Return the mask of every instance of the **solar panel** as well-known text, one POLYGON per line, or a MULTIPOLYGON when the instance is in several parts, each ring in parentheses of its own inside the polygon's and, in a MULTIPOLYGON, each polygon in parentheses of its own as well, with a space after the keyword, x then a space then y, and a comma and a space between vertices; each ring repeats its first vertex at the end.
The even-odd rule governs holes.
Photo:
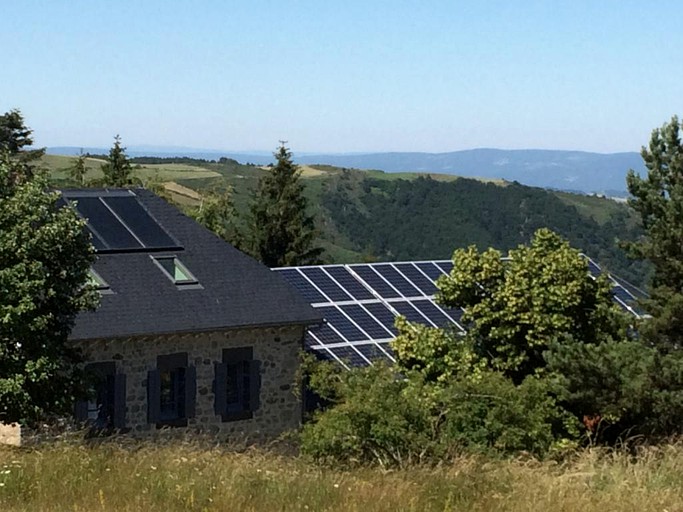
POLYGON ((356 274, 372 289, 381 297, 385 299, 396 298, 400 298, 401 296, 398 292, 377 273, 373 269, 370 265, 355 265, 351 267, 356 274))
MULTIPOLYGON (((338 362, 346 367, 365 366, 377 360, 395 361, 390 343, 398 334, 394 324, 397 315, 403 315, 408 321, 432 327, 453 328, 458 333, 464 333, 466 329, 462 322, 463 309, 447 307, 436 303, 434 297, 437 290, 435 281, 451 271, 454 264, 449 261, 413 262, 336 265, 274 269, 303 293, 325 319, 326 323, 309 329, 305 341, 306 349, 314 351, 317 357, 338 362)), ((614 301, 631 314, 638 316, 645 314, 637 307, 635 298, 639 296, 612 276, 614 301)), ((600 271, 599 267, 589 260, 592 271, 600 271)))
POLYGON ((366 359, 357 351, 351 346, 347 345, 348 346, 338 346, 329 348, 330 351, 339 359, 352 367, 359 367, 368 366, 369 360, 366 359))
POLYGON ((375 299, 375 297, 370 290, 361 284, 351 273, 348 269, 342 266, 331 266, 325 267, 325 271, 338 283, 342 286, 347 293, 357 300, 370 300, 375 299))
POLYGON ((363 304, 363 307, 387 329, 395 336, 397 333, 394 323, 396 318, 395 314, 384 304, 379 302, 373 303, 363 304))
POLYGON ((348 301, 353 300, 351 296, 348 294, 337 284, 319 267, 301 267, 300 269, 304 275, 310 279, 315 285, 319 289, 333 302, 348 301))
POLYGON ((313 304, 318 303, 325 303, 330 301, 320 293, 296 268, 285 268, 283 269, 277 269, 278 273, 288 282, 297 289, 308 302, 313 304))
POLYGON ((76 197, 76 208, 83 217, 87 219, 88 225, 91 231, 95 233, 106 245, 107 249, 124 250, 131 250, 142 249, 143 245, 107 207, 98 197, 76 197))
POLYGON ((77 211, 87 222, 87 229, 92 236, 92 242, 97 252, 114 252, 183 249, 157 222, 138 200, 136 196, 130 191, 86 191, 70 192, 66 191, 63 195, 64 199, 74 204, 77 211))
POLYGON ((355 348, 367 359, 372 362, 381 360, 385 360, 389 362, 392 362, 387 353, 381 348, 379 344, 371 343, 369 344, 361 344, 355 345, 355 348))
POLYGON ((320 307, 319 310, 327 321, 333 326, 340 335, 344 337, 346 341, 356 341, 367 340, 370 338, 365 334, 335 306, 320 307))
POLYGON ((418 267, 411 263, 399 263, 394 265, 402 274, 421 290, 423 294, 430 296, 435 294, 437 292, 437 288, 434 283, 433 280, 426 276, 418 267))
POLYGON ((453 323, 445 313, 436 305, 431 301, 426 299, 424 300, 415 300, 410 303, 433 323, 438 327, 442 328, 452 324, 453 323))
POLYGON ((447 274, 450 274, 454 266, 453 262, 451 261, 438 261, 440 262, 436 262, 436 263, 441 270, 447 274))
POLYGON ((432 262, 416 262, 415 265, 418 268, 431 279, 435 281, 440 277, 444 275, 444 272, 432 262))
POLYGON ((135 235, 137 239, 141 241, 145 248, 152 249, 169 249, 179 247, 178 243, 171 238, 151 216, 134 196, 105 196, 102 199, 121 220, 135 235))
POLYGON ((393 338, 393 336, 390 330, 387 329, 367 312, 361 305, 354 304, 340 306, 343 312, 362 329, 366 333, 373 339, 393 338))
POLYGON ((399 314, 405 317, 408 321, 418 323, 432 327, 433 326, 427 317, 423 315, 408 301, 400 301, 396 302, 392 302, 391 305, 399 314))
POLYGON ((415 297, 423 295, 421 291, 414 286, 390 264, 376 264, 373 268, 393 286, 397 290, 405 297, 415 297))

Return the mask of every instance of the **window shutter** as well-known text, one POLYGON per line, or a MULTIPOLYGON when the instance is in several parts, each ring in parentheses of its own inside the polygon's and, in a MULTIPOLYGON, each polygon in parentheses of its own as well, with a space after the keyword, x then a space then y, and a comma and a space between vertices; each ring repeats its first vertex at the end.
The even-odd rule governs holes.
POLYGON ((249 373, 250 397, 250 410, 253 411, 260 409, 260 399, 261 377, 260 373, 261 365, 261 361, 257 360, 251 360, 249 366, 250 375, 249 373))
POLYGON ((83 422, 87 421, 88 417, 88 401, 77 401, 74 406, 74 416, 77 422, 83 422))
POLYGON ((160 390, 161 386, 160 381, 160 371, 156 369, 148 372, 147 386, 148 416, 148 423, 155 423, 159 422, 160 416, 160 390))
POLYGON ((185 418, 191 418, 195 417, 196 401, 196 367, 190 366, 185 369, 185 418))
POLYGON ((126 374, 114 374, 114 411, 113 426, 118 429, 126 428, 126 374))
POLYGON ((214 404, 214 410, 216 415, 222 415, 226 413, 227 398, 226 394, 227 388, 227 364, 215 362, 215 369, 214 392, 215 399, 214 404))

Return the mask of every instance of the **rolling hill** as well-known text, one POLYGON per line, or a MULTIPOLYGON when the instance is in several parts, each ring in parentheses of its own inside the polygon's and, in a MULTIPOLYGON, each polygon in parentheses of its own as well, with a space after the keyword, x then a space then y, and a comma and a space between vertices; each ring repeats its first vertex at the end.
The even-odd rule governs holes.
MULTIPOLYGON (((357 170, 324 165, 303 165, 302 172, 311 211, 316 217, 319 234, 318 243, 325 248, 327 261, 340 263, 377 260, 402 260, 448 258, 454 249, 474 244, 480 248, 495 247, 504 251, 528 241, 535 228, 546 226, 563 235, 576 247, 582 250, 617 274, 639 285, 645 282, 648 268, 640 262, 629 261, 616 240, 632 239, 640 235, 637 219, 626 205, 604 198, 547 190, 500 180, 475 180, 446 174, 396 173, 357 170)), ((214 162, 177 158, 133 158, 135 173, 144 182, 151 179, 162 183, 171 199, 187 210, 197 207, 208 191, 232 186, 234 201, 244 228, 252 192, 266 168, 245 164, 229 159, 214 162)), ((46 155, 44 163, 51 169, 53 181, 59 186, 72 186, 65 169, 74 157, 46 155)), ((98 176, 99 160, 88 162, 91 177, 98 176)))
MULTIPOLYGON (((411 172, 434 173, 515 181, 526 185, 552 189, 604 194, 610 196, 626 196, 625 175, 629 168, 641 173, 645 170, 640 155, 635 152, 604 154, 578 151, 473 149, 446 153, 426 153, 408 152, 353 154, 294 154, 298 164, 327 164, 332 166, 361 169, 376 169, 388 172, 411 172)), ((215 160, 224 157, 264 166, 273 161, 272 155, 265 153, 247 153, 185 149, 146 151, 133 148, 128 151, 130 156, 148 155, 163 157, 179 156, 215 160)), ((78 154, 79 148, 47 148, 50 154, 78 154)), ((84 148, 92 154, 106 154, 109 150, 101 148, 84 148)))

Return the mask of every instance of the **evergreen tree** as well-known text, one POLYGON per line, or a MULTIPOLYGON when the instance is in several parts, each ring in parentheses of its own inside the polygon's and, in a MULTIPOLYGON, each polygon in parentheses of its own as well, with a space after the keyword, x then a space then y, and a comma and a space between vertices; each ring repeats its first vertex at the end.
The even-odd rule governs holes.
POLYGON ((132 167, 125 152, 126 148, 121 146, 121 137, 117 134, 114 139, 114 144, 110 150, 108 161, 100 166, 104 175, 104 186, 123 187, 129 186, 134 183, 132 175, 132 167))
POLYGON ((31 423, 51 413, 70 413, 74 398, 81 390, 81 380, 74 364, 78 361, 78 355, 66 341, 78 311, 95 306, 96 292, 85 285, 94 255, 84 223, 73 209, 58 206, 59 192, 49 191, 47 176, 38 170, 26 174, 24 166, 6 152, 0 152, 0 422, 15 422, 31 423))
POLYGON ((251 253, 266 265, 270 267, 302 265, 319 263, 323 249, 314 246, 315 231, 313 217, 307 214, 307 200, 304 194, 304 186, 300 179, 300 170, 292 161, 292 154, 283 143, 274 155, 277 161, 276 165, 267 171, 266 175, 259 180, 255 198, 251 205, 251 253))
POLYGON ((22 115, 19 110, 15 109, 0 116, 0 152, 12 159, 14 163, 11 169, 16 179, 21 179, 21 176, 28 177, 35 171, 36 163, 45 153, 45 149, 28 149, 33 143, 32 134, 32 130, 26 126, 22 115))
POLYGON ((680 136, 680 122, 674 115, 670 122, 653 131, 648 148, 643 147, 641 154, 648 172, 646 177, 642 178, 630 169, 627 178, 628 189, 632 197, 628 202, 640 216, 646 235, 640 241, 626 245, 634 257, 648 260, 653 264, 654 272, 651 284, 651 297, 645 305, 654 318, 643 324, 640 331, 644 338, 666 350, 683 347, 683 147, 680 136))
POLYGON ((69 169, 69 174, 74 181, 81 187, 85 186, 85 178, 87 173, 86 162, 86 157, 81 150, 79 155, 74 163, 69 169))

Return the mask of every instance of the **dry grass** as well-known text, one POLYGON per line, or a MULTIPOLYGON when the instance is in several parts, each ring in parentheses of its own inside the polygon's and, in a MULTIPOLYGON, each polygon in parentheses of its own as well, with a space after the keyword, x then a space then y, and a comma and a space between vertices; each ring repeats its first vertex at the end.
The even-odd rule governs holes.
POLYGON ((494 460, 470 456, 436 468, 417 467, 387 472, 372 468, 345 471, 318 467, 300 459, 261 452, 231 453, 221 449, 203 449, 185 444, 160 446, 142 445, 126 447, 107 444, 99 446, 59 445, 29 449, 0 448, 0 511, 32 510, 81 511, 109 510, 126 511, 236 510, 259 511, 281 510, 418 511, 455 510, 492 511, 609 511, 683 511, 683 445, 674 445, 648 449, 636 457, 615 453, 586 451, 561 464, 528 460, 494 460))

